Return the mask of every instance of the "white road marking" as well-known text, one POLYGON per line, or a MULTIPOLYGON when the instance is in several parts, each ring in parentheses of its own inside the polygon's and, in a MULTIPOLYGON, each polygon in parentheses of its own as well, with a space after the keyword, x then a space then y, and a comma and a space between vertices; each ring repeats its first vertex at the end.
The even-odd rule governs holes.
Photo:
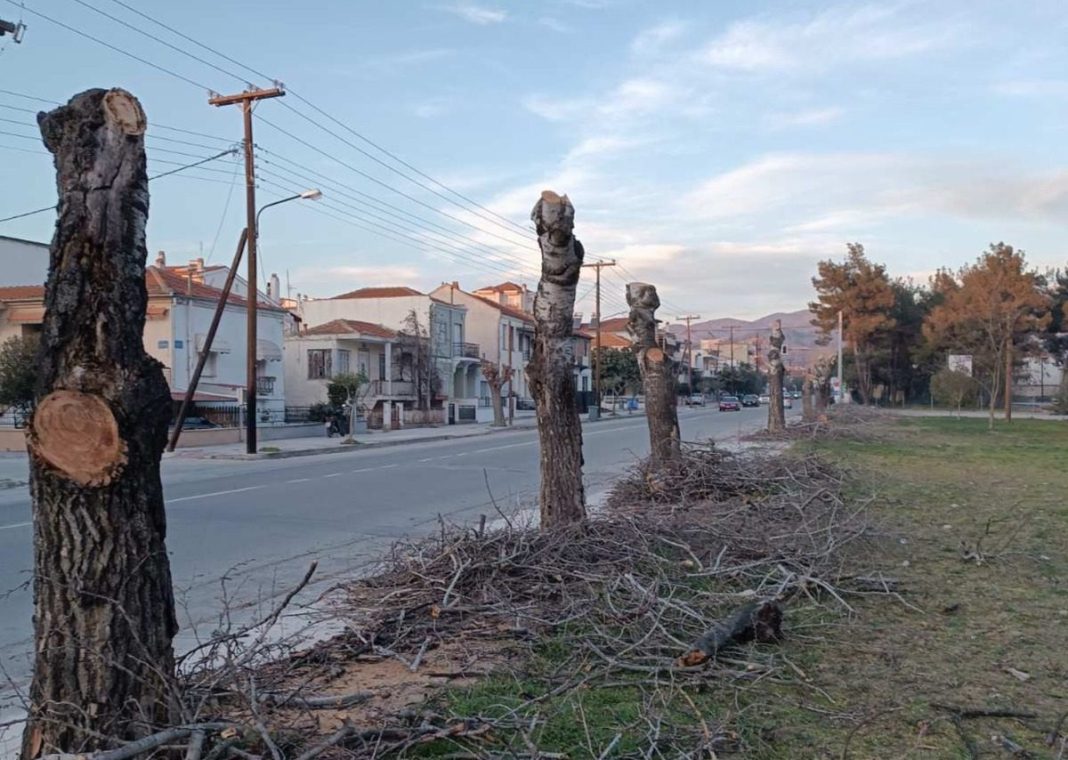
POLYGON ((332 473, 324 476, 324 478, 331 478, 338 477, 344 473, 332 473))
POLYGON ((394 468, 400 466, 397 464, 391 464, 387 465, 383 465, 372 467, 356 469, 349 471, 352 473, 359 473, 376 471, 386 469, 394 468))
POLYGON ((31 526, 33 522, 24 522, 22 523, 12 524, 0 526, 0 530, 14 529, 19 528, 31 526))
POLYGON ((285 482, 287 483, 294 483, 307 482, 311 479, 309 478, 298 478, 296 479, 292 479, 285 482))
POLYGON ((191 496, 168 499, 166 499, 167 504, 185 501, 208 498, 260 489, 266 487, 261 485, 209 493, 191 496))

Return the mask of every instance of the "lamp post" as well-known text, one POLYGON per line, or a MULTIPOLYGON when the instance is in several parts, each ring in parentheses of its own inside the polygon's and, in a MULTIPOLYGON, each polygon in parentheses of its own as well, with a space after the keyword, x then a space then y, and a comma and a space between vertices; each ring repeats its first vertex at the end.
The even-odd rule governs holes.
POLYGON ((256 410, 257 388, 257 321, 258 317, 257 250, 256 242, 258 239, 259 217, 265 209, 295 200, 319 200, 323 194, 317 189, 311 189, 264 205, 256 212, 249 238, 248 277, 246 298, 247 302, 247 354, 246 377, 246 450, 250 455, 257 452, 257 425, 256 410))

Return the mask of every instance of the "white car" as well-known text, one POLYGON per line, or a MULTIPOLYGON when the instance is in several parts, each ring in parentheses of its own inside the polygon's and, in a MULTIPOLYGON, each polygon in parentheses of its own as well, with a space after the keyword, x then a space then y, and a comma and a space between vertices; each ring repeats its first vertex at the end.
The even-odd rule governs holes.
POLYGON ((790 396, 784 394, 783 403, 785 409, 792 409, 792 400, 790 396))

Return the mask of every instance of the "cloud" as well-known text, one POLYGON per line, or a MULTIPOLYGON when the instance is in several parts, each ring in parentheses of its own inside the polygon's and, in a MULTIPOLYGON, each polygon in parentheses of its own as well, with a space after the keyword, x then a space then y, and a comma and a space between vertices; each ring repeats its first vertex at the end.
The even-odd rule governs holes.
POLYGON ((580 98, 558 99, 540 94, 530 95, 523 99, 522 104, 525 109, 548 121, 569 121, 579 119, 587 119, 593 114, 616 119, 643 115, 666 107, 672 103, 680 101, 685 93, 678 85, 653 77, 639 77, 626 80, 616 86, 601 99, 580 98))
POLYGON ((1019 79, 999 82, 991 87, 996 94, 1011 97, 1034 98, 1046 98, 1050 97, 1063 98, 1068 96, 1068 80, 1048 79, 1019 79))
POLYGON ((379 57, 366 61, 364 65, 383 70, 390 70, 403 67, 415 66, 440 60, 454 55, 456 51, 450 48, 431 48, 429 49, 405 51, 379 57))
POLYGON ((553 17, 546 16, 538 19, 537 23, 540 25, 559 33, 568 34, 575 32, 574 28, 553 17))
POLYGON ((418 286, 423 278, 420 267, 413 265, 383 265, 379 266, 341 265, 329 267, 304 267, 294 270, 291 274, 293 292, 311 292, 323 294, 336 294, 363 287, 402 285, 418 286))
POLYGON ((634 39, 631 44, 631 52, 637 55, 646 55, 659 52, 666 43, 676 39, 682 35, 686 29, 686 25, 679 21, 669 20, 657 24, 641 31, 634 39))
POLYGON ((639 145, 644 141, 616 136, 603 135, 589 137, 584 139, 568 152, 564 159, 565 163, 581 158, 594 157, 625 150, 639 145))
POLYGON ((913 5, 919 12, 910 17, 907 5, 888 3, 879 5, 837 6, 817 13, 808 20, 790 22, 763 20, 746 20, 735 23, 705 47, 698 58, 712 67, 728 70, 769 73, 824 68, 847 61, 881 61, 908 57, 946 48, 960 41, 963 36, 958 23, 943 19, 935 25, 926 14, 927 6, 913 5))
POLYGON ((483 26, 503 23, 508 17, 506 10, 475 5, 468 3, 460 3, 452 6, 447 6, 441 9, 457 16, 470 23, 483 26))
POLYGON ((820 108, 814 108, 797 111, 772 114, 769 118, 770 126, 774 129, 786 129, 792 127, 799 127, 818 126, 832 123, 840 119, 846 111, 842 108, 837 106, 831 106, 820 108))
POLYGON ((444 114, 449 110, 449 101, 443 98, 435 98, 416 104, 411 111, 418 117, 424 119, 431 119, 444 114))

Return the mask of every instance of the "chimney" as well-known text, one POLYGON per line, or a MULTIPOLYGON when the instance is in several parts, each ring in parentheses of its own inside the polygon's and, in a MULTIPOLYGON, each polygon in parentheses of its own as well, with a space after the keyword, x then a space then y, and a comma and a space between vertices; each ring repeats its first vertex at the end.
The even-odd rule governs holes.
POLYGON ((187 295, 192 296, 193 275, 191 270, 187 270, 187 295))
POLYGON ((271 300, 276 303, 280 303, 280 278, 276 273, 272 273, 269 278, 267 295, 269 300, 271 300))
POLYGON ((157 254, 155 261, 155 265, 159 267, 166 267, 166 255, 164 251, 160 250, 157 254))
POLYGON ((201 273, 204 271, 205 265, 204 259, 202 257, 198 257, 195 261, 197 271, 201 273))

